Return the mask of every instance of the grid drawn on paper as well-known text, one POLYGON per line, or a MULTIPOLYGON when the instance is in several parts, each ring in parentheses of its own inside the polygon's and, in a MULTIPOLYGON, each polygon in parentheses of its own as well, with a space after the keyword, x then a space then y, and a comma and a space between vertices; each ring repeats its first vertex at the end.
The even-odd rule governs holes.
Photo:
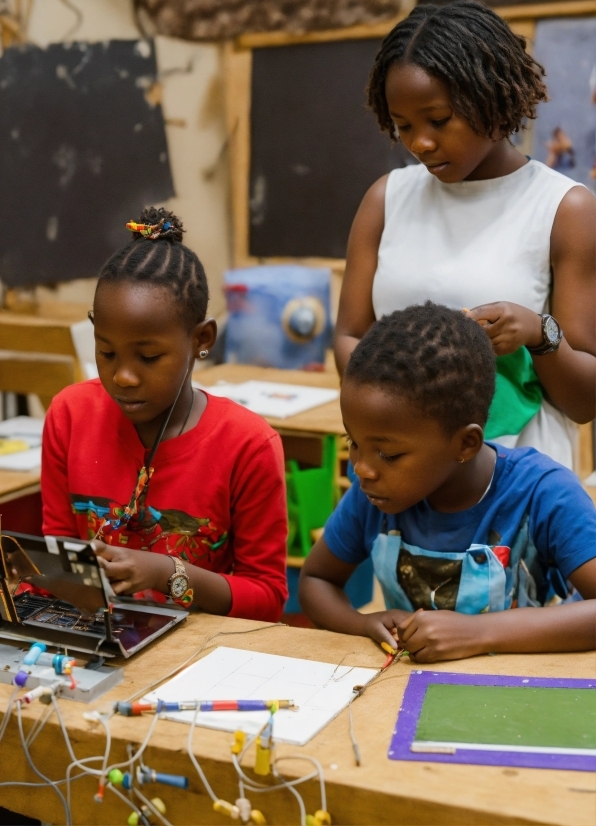
MULTIPOLYGON (((353 686, 366 684, 377 674, 375 669, 344 666, 224 647, 220 647, 148 695, 145 700, 163 699, 168 701, 230 699, 291 699, 300 707, 297 711, 281 710, 274 715, 274 739, 302 746, 335 717, 353 697, 353 686)), ((199 712, 197 716, 197 725, 230 731, 243 730, 249 734, 256 734, 268 719, 268 712, 199 712)), ((171 720, 190 723, 194 716, 193 712, 165 714, 171 720)))

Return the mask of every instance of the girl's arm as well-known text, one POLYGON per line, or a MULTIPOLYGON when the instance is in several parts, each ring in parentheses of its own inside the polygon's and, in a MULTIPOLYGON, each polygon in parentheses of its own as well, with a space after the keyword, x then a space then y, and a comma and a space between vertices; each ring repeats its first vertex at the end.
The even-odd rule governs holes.
POLYGON ((41 486, 43 509, 43 518, 42 531, 43 535, 78 537, 79 532, 70 497, 68 474, 68 448, 70 440, 70 425, 67 408, 59 396, 51 405, 47 413, 43 429, 42 448, 41 486))
MULTIPOLYGON (((194 590, 193 607, 213 614, 276 622, 281 615, 287 596, 287 587, 285 574, 287 527, 283 452, 279 435, 273 433, 245 462, 232 485, 231 498, 232 525, 229 538, 234 552, 233 574, 222 574, 206 570, 187 562, 183 563, 190 580, 189 585, 194 590)), ((166 593, 168 580, 174 572, 174 565, 167 555, 96 543, 96 553, 116 593, 134 593, 149 589, 166 593)))
POLYGON ((323 537, 317 541, 306 560, 301 572, 299 590, 299 598, 301 606, 306 614, 317 626, 336 632, 370 637, 379 642, 386 642, 395 647, 398 624, 410 615, 407 611, 391 610, 366 614, 361 614, 352 607, 343 589, 347 581, 357 566, 341 561, 330 551, 323 537))
POLYGON ((472 616, 449 611, 418 611, 405 619, 398 628, 399 644, 408 650, 412 659, 418 662, 431 662, 454 659, 489 653, 534 653, 584 651, 596 649, 596 558, 577 568, 569 578, 585 601, 549 607, 512 609, 500 612, 472 616))
POLYGON ((385 222, 385 192, 388 175, 380 179, 367 191, 355 216, 348 242, 346 265, 341 291, 334 343, 335 358, 338 371, 342 376, 350 355, 360 339, 375 320, 372 302, 372 284, 377 267, 378 251, 385 222))
MULTIPOLYGON (((550 312, 560 325, 565 337, 555 353, 533 357, 534 367, 550 401, 573 421, 580 423, 588 422, 596 417, 596 289, 596 200, 584 187, 573 187, 563 199, 557 212, 551 234, 551 261, 553 276, 550 312)), ((497 355, 509 354, 522 346, 539 346, 542 342, 541 321, 539 316, 526 308, 505 301, 474 308, 469 314, 485 327, 497 355)))

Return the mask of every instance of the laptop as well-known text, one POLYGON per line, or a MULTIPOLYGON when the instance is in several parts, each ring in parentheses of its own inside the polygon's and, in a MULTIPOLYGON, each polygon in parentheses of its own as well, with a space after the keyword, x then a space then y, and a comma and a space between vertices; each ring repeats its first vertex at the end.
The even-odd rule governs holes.
POLYGON ((106 657, 123 656, 128 658, 186 619, 188 613, 174 603, 160 604, 143 602, 115 594, 89 543, 75 538, 45 536, 40 537, 3 530, 0 536, 0 638, 19 642, 35 640, 89 654, 106 657))

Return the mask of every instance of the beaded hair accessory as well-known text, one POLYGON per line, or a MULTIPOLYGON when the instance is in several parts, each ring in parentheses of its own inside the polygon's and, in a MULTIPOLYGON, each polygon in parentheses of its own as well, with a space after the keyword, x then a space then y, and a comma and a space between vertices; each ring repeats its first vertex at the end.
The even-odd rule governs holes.
POLYGON ((163 232, 170 230, 173 224, 163 218, 156 224, 144 224, 131 221, 126 224, 127 229, 134 233, 138 233, 151 240, 157 240, 163 232))

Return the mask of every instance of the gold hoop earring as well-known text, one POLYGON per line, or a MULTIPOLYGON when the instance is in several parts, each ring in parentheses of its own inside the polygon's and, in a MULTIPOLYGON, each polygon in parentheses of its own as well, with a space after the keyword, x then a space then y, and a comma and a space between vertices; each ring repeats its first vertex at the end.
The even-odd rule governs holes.
POLYGON ((461 458, 463 459, 459 459, 458 462, 460 463, 464 463, 465 461, 465 459, 461 458))

